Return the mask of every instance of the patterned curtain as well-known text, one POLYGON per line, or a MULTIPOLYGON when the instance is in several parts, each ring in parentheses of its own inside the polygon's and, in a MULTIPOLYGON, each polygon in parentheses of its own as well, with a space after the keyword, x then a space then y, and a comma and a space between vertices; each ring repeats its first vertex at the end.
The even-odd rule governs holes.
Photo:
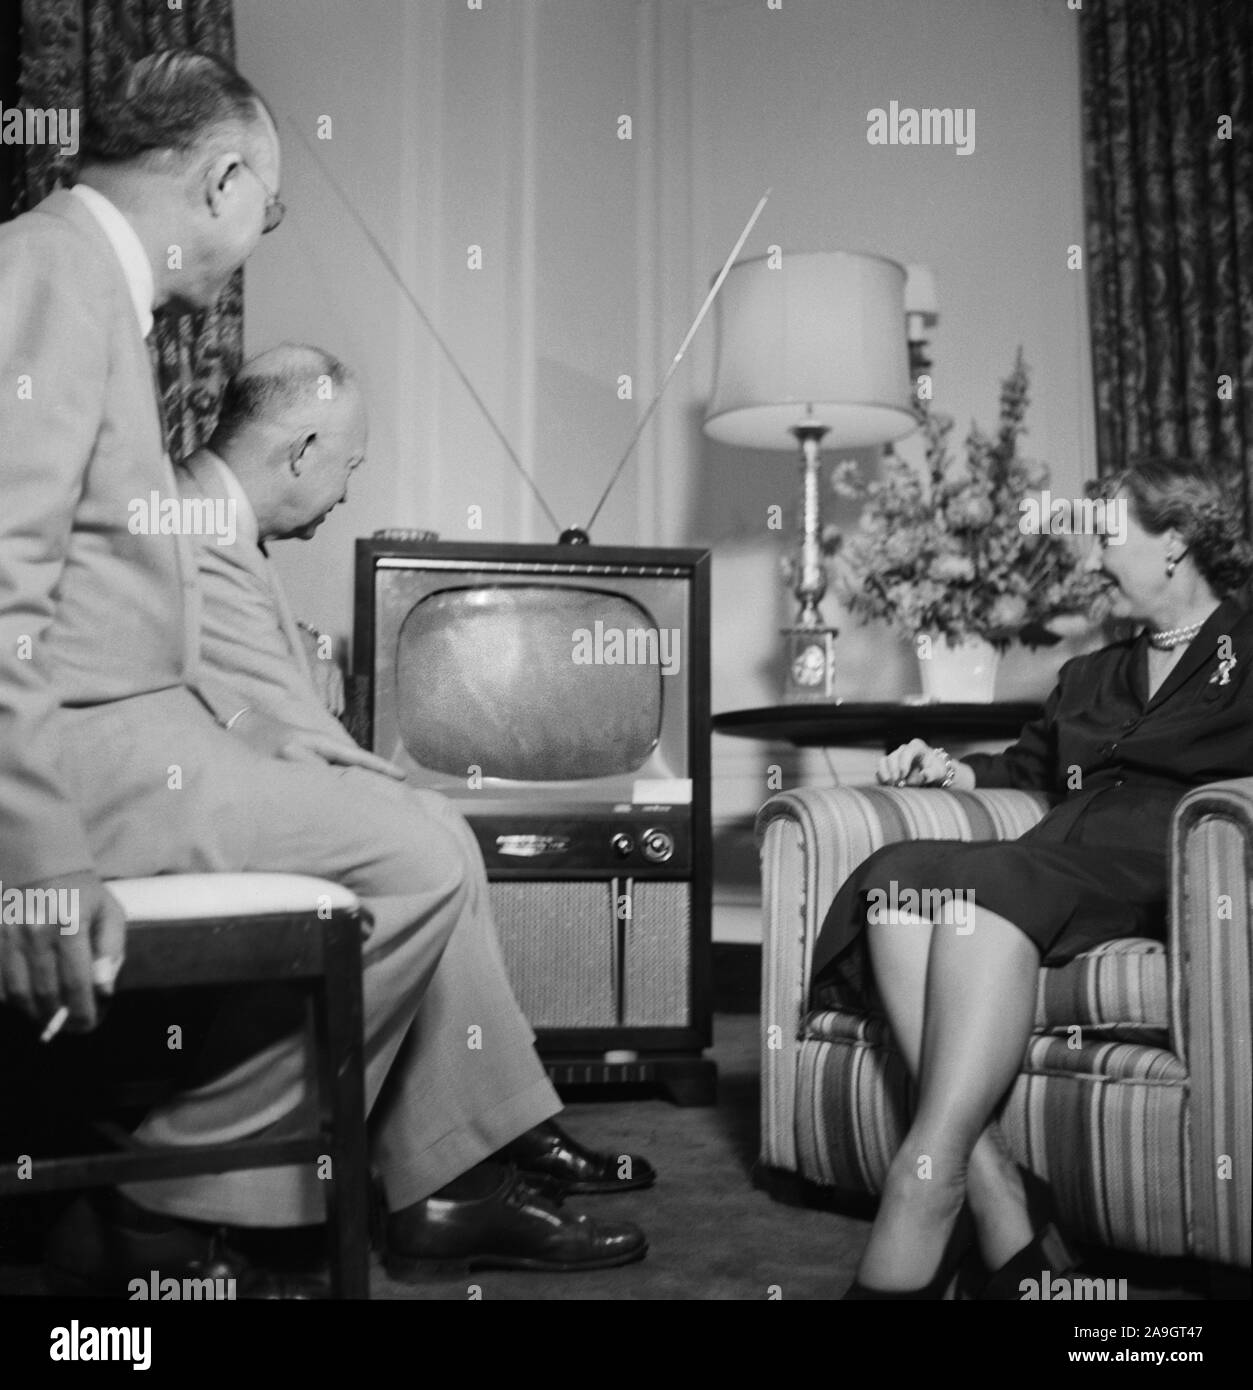
MULTIPOLYGON (((20 73, 18 39, 20 27, 20 17, 17 9, 0 8, 0 103, 5 111, 17 106, 20 98, 19 77, 20 73)), ((0 138, 0 221, 7 220, 16 210, 19 184, 24 170, 24 159, 22 145, 9 144, 0 138)))
POLYGON ((1233 503, 1253 523, 1253 4, 1248 0, 1086 0, 1081 13, 1088 273, 1100 471, 1109 473, 1140 456, 1158 454, 1211 459, 1230 475, 1233 503))
MULTIPOLYGON (((34 108, 79 108, 81 124, 96 97, 122 67, 144 55, 169 48, 197 47, 233 60, 234 40, 231 0, 185 0, 173 7, 165 0, 22 0, 21 93, 24 105, 34 108)), ((211 431, 223 386, 242 359, 243 272, 235 277, 212 311, 196 315, 159 314, 154 339, 171 455, 176 459, 192 452, 211 431)), ((31 146, 25 152, 24 205, 33 206, 59 184, 72 184, 77 165, 54 146, 31 146)))

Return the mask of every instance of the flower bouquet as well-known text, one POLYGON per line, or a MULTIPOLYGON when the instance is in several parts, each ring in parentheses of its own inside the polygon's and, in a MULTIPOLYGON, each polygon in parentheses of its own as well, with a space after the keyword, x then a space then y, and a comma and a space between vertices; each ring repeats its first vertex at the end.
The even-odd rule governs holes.
POLYGON ((866 484, 851 461, 838 465, 832 480, 837 493, 865 501, 858 528, 846 539, 830 531, 823 541, 833 558, 835 589, 846 609, 865 623, 878 618, 912 641, 920 633, 933 633, 956 645, 978 637, 1002 649, 1013 639, 1044 646, 1060 640, 1047 625, 1064 613, 1094 616, 1108 583, 1098 574, 1086 574, 1077 544, 1068 535, 1033 534, 1021 527, 1023 499, 1047 485, 1048 466, 1017 454, 1028 400, 1029 375, 1020 347, 1011 374, 1003 380, 998 431, 991 438, 973 424, 966 439, 964 460, 954 460, 947 445, 953 419, 922 408, 920 423, 926 442, 926 474, 892 454, 881 481, 866 484))

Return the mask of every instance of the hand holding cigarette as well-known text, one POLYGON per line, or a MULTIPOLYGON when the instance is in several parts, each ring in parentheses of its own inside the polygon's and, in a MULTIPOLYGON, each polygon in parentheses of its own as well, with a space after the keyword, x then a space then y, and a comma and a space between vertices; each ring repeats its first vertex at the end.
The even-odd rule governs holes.
MULTIPOLYGON (((120 971, 124 958, 100 957, 93 961, 91 971, 93 986, 101 993, 107 996, 112 994, 117 975, 120 971)), ((62 1004, 52 1015, 40 1036, 40 1043, 50 1043, 58 1034, 69 1019, 69 1008, 62 1004)))
POLYGON ((0 921, 0 1001, 24 1012, 40 1030, 44 1042, 51 1041, 61 1031, 90 1032, 99 1020, 99 1000, 111 995, 125 955, 126 921, 121 906, 94 872, 80 871, 22 884, 22 902, 32 906, 15 921, 0 921))

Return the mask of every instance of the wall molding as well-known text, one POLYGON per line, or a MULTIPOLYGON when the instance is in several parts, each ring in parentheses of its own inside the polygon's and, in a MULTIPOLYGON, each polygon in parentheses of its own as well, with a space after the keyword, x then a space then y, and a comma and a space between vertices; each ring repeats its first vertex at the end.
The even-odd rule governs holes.
MULTIPOLYGON (((401 89, 403 129, 399 132, 402 168, 412 173, 411 192, 402 187, 396 192, 403 205, 413 205, 413 218, 403 220, 398 263, 435 325, 442 324, 442 281, 437 250, 444 236, 444 82, 445 19, 443 7, 421 6, 403 10, 401 22, 407 62, 412 64, 415 80, 401 89), (424 165, 428 192, 424 201, 420 195, 424 165)), ((411 364, 411 389, 398 370, 393 408, 393 437, 399 445, 411 431, 421 453, 417 468, 406 468, 404 458, 394 459, 394 525, 431 526, 445 482, 445 452, 442 446, 444 357, 425 326, 406 307, 407 324, 398 347, 398 362, 411 364), (420 424, 415 428, 412 423, 415 400, 418 404, 420 424)))
MULTIPOLYGON (((502 318, 504 363, 516 363, 516 384, 513 396, 516 425, 505 429, 530 477, 536 474, 537 400, 536 306, 537 100, 537 53, 539 10, 535 5, 513 6, 508 9, 518 63, 509 65, 511 99, 516 115, 514 140, 509 165, 507 213, 504 230, 509 240, 509 313, 502 318)), ((549 539, 549 520, 540 514, 534 492, 515 475, 510 479, 515 511, 521 522, 522 534, 533 539, 549 539)))
MULTIPOLYGON (((693 313, 691 194, 692 146, 690 137, 692 24, 690 6, 667 0, 640 0, 637 39, 637 106, 646 123, 637 131, 636 240, 636 353, 635 386, 636 420, 654 396, 693 313)), ((636 542, 647 545, 679 545, 687 542, 685 500, 698 459, 688 437, 684 390, 676 379, 637 444, 634 465, 637 479, 636 542)), ((691 370, 689 360, 678 371, 691 370)))

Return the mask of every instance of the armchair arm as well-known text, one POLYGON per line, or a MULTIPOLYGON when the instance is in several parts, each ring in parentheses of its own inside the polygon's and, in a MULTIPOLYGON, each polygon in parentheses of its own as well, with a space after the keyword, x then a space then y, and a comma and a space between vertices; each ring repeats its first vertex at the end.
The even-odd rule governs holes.
POLYGON ((1171 905, 1168 954, 1171 1046, 1188 1068, 1194 1254, 1199 1258, 1248 1268, 1250 1261, 1250 1172, 1253 1166, 1253 1067, 1250 1055, 1253 942, 1253 776, 1209 784, 1186 794, 1176 810, 1171 826, 1171 905))
POLYGON ((768 1166, 796 1170, 794 1119, 798 1027, 808 1007, 812 953, 820 925, 841 883, 875 850, 888 843, 925 839, 990 840, 1017 838, 1043 817, 1049 803, 1045 794, 1001 789, 965 792, 871 787, 801 788, 776 794, 761 808, 755 823, 761 857, 763 900, 762 1004, 762 1159, 768 1166))

